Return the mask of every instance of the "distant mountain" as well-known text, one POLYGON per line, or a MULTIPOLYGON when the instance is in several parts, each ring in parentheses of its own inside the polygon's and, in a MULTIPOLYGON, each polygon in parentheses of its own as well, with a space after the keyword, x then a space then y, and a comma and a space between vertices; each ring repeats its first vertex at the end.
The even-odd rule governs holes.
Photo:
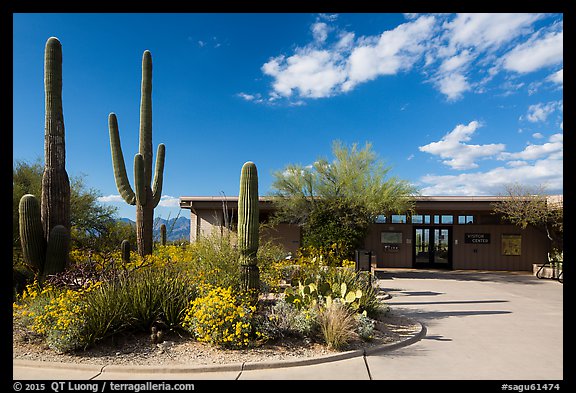
MULTIPOLYGON (((189 240, 190 232, 190 220, 185 217, 172 218, 167 220, 159 217, 154 219, 153 235, 153 239, 156 241, 160 239, 160 228, 161 224, 166 224, 167 239, 168 241, 185 240, 189 240)), ((120 218, 120 221, 129 223, 135 226, 135 222, 133 220, 126 218, 120 218)))

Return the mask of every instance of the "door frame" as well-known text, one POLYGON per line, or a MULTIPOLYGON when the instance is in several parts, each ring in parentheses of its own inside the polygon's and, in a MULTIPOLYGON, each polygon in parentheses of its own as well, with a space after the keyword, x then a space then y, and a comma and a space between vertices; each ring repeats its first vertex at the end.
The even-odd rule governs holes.
POLYGON ((452 259, 453 249, 452 251, 453 242, 452 238, 453 234, 453 227, 449 225, 414 225, 412 231, 412 264, 414 268, 424 268, 445 269, 452 270, 452 259), (439 263, 434 261, 435 251, 433 246, 435 243, 435 237, 434 230, 448 230, 447 253, 447 263, 439 263), (416 257, 416 249, 417 245, 416 238, 416 233, 418 229, 429 229, 428 262, 417 262, 416 257))

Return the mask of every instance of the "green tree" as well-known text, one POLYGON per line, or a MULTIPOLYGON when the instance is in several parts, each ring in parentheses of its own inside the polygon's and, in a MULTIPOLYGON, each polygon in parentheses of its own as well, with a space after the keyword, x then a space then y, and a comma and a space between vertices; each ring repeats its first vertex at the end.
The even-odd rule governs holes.
POLYGON ((552 196, 546 193, 545 187, 541 185, 533 187, 516 183, 505 186, 503 197, 500 201, 493 203, 494 214, 501 214, 503 219, 524 229, 530 225, 545 232, 550 242, 550 254, 562 253, 563 249, 563 196, 552 196))
POLYGON ((354 249, 361 246, 370 225, 379 214, 400 213, 410 211, 413 207, 413 197, 417 192, 416 188, 406 181, 389 175, 391 168, 385 165, 377 156, 369 142, 361 149, 356 143, 349 147, 336 140, 332 147, 333 161, 322 157, 309 166, 290 164, 283 169, 274 173, 273 193, 276 209, 275 221, 292 223, 300 225, 303 231, 303 244, 321 248, 331 246, 335 243, 341 247, 341 256, 352 257, 354 249))

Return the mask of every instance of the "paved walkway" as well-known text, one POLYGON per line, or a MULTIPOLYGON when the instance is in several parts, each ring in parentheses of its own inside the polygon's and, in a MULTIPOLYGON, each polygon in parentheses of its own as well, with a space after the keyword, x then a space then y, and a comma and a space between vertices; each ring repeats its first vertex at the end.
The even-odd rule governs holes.
POLYGON ((14 360, 13 380, 41 379, 46 380, 245 380, 484 380, 523 381, 529 380, 562 381, 564 377, 563 358, 563 284, 524 273, 466 271, 431 271, 400 269, 388 269, 377 273, 379 286, 387 290, 393 297, 388 301, 393 312, 414 318, 425 325, 422 336, 409 345, 400 348, 364 355, 356 353, 337 361, 287 367, 280 367, 276 364, 241 364, 209 368, 184 366, 168 369, 133 367, 42 364, 14 360))

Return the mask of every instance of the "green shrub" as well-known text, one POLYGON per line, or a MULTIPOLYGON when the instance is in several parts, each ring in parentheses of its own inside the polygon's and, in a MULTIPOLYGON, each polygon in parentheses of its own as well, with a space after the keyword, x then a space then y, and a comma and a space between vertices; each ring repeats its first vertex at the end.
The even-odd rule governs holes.
POLYGON ((263 311, 264 315, 261 328, 266 334, 272 338, 281 338, 287 336, 306 337, 310 337, 314 335, 317 329, 317 316, 315 307, 307 308, 298 308, 291 303, 286 302, 284 298, 280 298, 272 305, 267 310, 263 311))
POLYGON ((375 320, 368 317, 366 312, 364 312, 356 315, 357 323, 357 328, 356 330, 360 338, 366 341, 370 340, 374 338, 375 320))

